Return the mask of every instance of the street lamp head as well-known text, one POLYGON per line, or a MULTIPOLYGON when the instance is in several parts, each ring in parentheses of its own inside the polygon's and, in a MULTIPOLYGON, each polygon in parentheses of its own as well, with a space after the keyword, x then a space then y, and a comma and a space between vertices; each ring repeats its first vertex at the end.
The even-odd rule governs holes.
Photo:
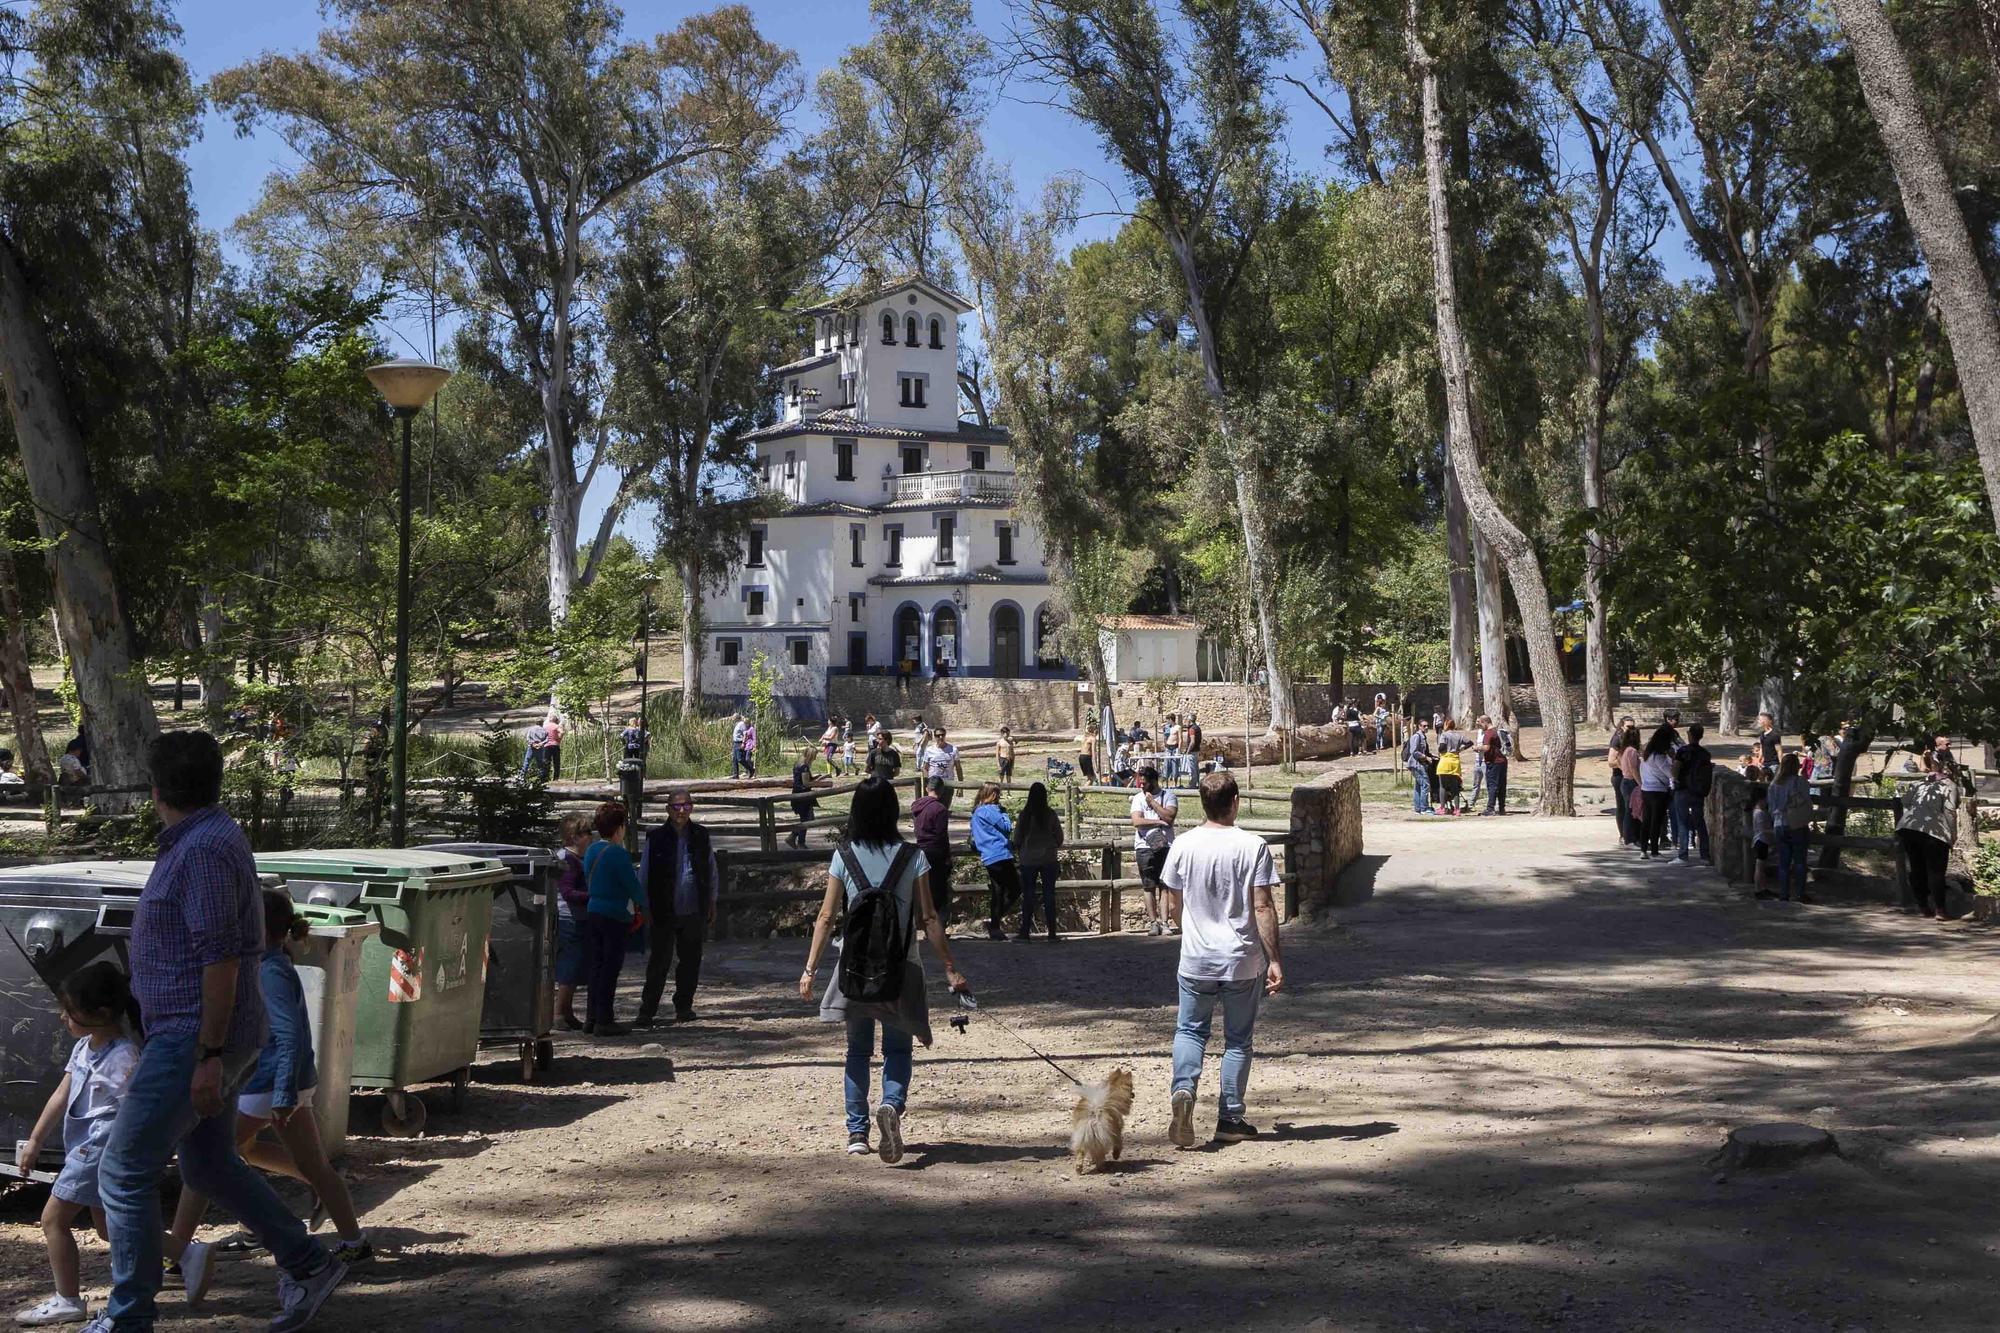
POLYGON ((402 358, 369 367, 366 372, 367 377, 380 394, 399 415, 413 415, 428 405, 450 375, 450 371, 416 358, 402 358))

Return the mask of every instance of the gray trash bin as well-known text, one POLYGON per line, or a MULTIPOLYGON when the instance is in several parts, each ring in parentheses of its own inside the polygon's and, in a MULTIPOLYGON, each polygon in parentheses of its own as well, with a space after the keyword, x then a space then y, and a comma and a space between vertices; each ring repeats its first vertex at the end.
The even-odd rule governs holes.
POLYGON ((358 909, 304 903, 298 909, 311 925, 306 939, 291 946, 307 1006, 317 1077, 312 1105, 319 1132, 330 1157, 342 1150, 348 1132, 358 994, 361 985, 363 946, 380 932, 380 924, 358 909))
POLYGON ((60 1169, 63 1153, 61 1140, 44 1145, 39 1163, 14 1162, 14 1143, 26 1138, 61 1079, 74 1041, 63 1021, 56 990, 68 976, 102 960, 128 971, 127 949, 133 909, 151 864, 98 862, 0 868, 0 1176, 46 1175, 60 1169))
POLYGON ((499 843, 455 842, 423 845, 422 850, 445 852, 503 862, 511 874, 508 880, 495 885, 480 1033, 481 1044, 509 1042, 518 1045, 522 1080, 532 1081, 537 1071, 549 1069, 553 1058, 553 974, 557 929, 555 882, 557 855, 544 848, 499 843))

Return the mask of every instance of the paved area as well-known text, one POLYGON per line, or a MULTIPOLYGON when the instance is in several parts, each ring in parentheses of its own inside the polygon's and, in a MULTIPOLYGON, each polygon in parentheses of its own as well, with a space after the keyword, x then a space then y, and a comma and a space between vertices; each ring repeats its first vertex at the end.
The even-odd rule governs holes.
MULTIPOLYGON (((1085 1075, 1129 1064, 1141 1088, 1126 1162, 1108 1175, 1076 1178, 1066 1162, 1067 1084, 987 1016, 919 1053, 903 1164, 841 1155, 839 1040, 790 994, 805 942, 787 939, 718 947, 695 1025, 599 1046, 565 1045, 552 1082, 523 1088, 503 1062, 484 1066, 461 1115, 439 1108, 423 1141, 358 1140, 350 1167, 384 1253, 327 1310, 326 1329, 855 1329, 1880 1330, 1990 1328, 2000 1121, 2000 980, 1992 937, 1871 908, 1803 908, 1754 903, 1705 873, 1645 865, 1612 847, 1609 818, 1424 821, 1370 809, 1368 857, 1351 872, 1375 890, 1367 905, 1287 930, 1289 992, 1266 1006, 1250 1099, 1264 1141, 1177 1154, 1164 1140, 1174 945, 1140 938, 957 946, 985 1008, 1085 1075), (1732 1126, 1797 1118, 1832 1129, 1844 1155, 1780 1172, 1724 1174, 1710 1160, 1732 1126)), ((0 1302, 24 1305, 45 1287, 32 1198, 0 1200, 0 1302)), ((210 1319, 172 1322, 198 1331, 243 1328, 269 1312, 271 1268, 249 1259, 221 1271, 210 1319)), ((107 1283, 104 1246, 85 1240, 85 1284, 96 1301, 107 1283)), ((1214 1118, 1211 1061, 1199 1127, 1214 1118)))

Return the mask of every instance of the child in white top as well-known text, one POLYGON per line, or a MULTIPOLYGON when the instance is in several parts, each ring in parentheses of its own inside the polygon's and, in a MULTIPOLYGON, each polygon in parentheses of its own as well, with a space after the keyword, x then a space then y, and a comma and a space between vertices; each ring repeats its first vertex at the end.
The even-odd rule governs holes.
POLYGON ((852 735, 843 727, 844 738, 842 745, 842 760, 844 773, 852 775, 856 770, 856 747, 852 735))
POLYGON ((17 1324, 31 1327, 80 1322, 88 1318, 88 1306, 80 1294, 78 1249, 70 1227, 78 1215, 88 1208, 97 1233, 108 1240, 97 1171, 120 1102, 136 1067, 138 1050, 124 1027, 131 999, 125 975, 107 961, 83 968, 62 982, 59 997, 66 1026, 78 1039, 62 1078, 25 1143, 16 1166, 29 1170, 60 1121, 66 1156, 41 1218, 56 1294, 16 1315, 17 1324))
POLYGON ((1753 891, 1763 889, 1765 868, 1774 845, 1773 823, 1763 791, 1758 791, 1751 796, 1750 809, 1753 837, 1753 891))

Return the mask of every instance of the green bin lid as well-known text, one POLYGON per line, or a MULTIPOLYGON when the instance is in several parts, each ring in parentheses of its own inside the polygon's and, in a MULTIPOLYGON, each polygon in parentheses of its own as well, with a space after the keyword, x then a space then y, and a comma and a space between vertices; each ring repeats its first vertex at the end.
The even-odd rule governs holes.
POLYGON ((369 922, 369 913, 360 909, 311 903, 294 904, 296 914, 315 926, 351 926, 369 922))
POLYGON ((338 848, 261 853, 255 857, 259 871, 292 879, 401 884, 416 888, 461 888, 502 882, 512 878, 506 863, 490 858, 420 849, 338 848))

